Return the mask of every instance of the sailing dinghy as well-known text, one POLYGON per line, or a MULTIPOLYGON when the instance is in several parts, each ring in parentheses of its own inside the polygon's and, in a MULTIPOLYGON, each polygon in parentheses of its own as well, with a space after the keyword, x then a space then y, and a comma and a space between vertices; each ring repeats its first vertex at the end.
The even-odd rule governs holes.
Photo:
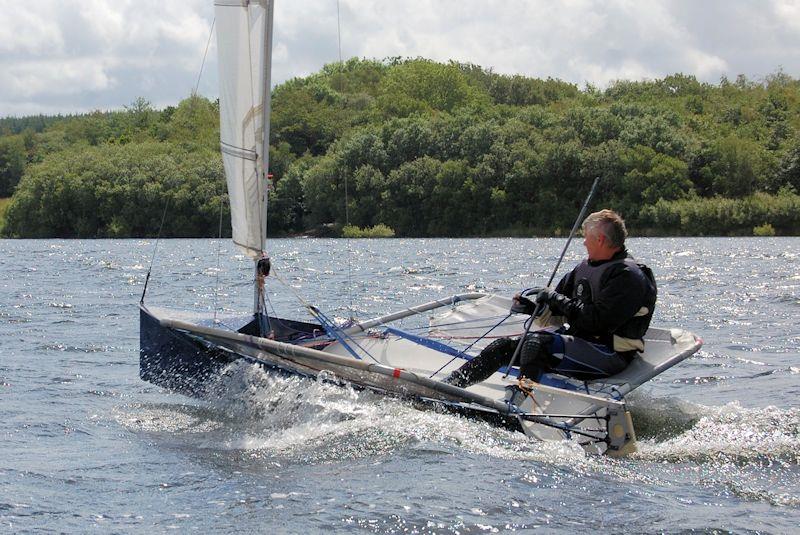
POLYGON ((635 451, 635 431, 623 396, 698 351, 701 341, 684 330, 651 328, 646 335, 646 351, 619 375, 593 383, 547 374, 537 383, 519 379, 518 368, 501 369, 486 381, 463 389, 441 382, 448 374, 473 357, 495 337, 523 335, 528 316, 509 313, 511 298, 481 293, 461 294, 407 308, 378 318, 342 326, 313 306, 307 306, 313 321, 299 321, 268 315, 263 288, 272 268, 266 252, 270 94, 273 0, 216 0, 215 5, 220 73, 220 119, 221 149, 230 201, 233 242, 254 260, 254 313, 222 324, 212 316, 147 306, 140 301, 140 376, 143 380, 190 396, 202 396, 231 363, 241 360, 270 372, 314 378, 409 399, 420 405, 487 420, 514 429, 538 440, 573 440, 592 452, 622 455, 635 451))

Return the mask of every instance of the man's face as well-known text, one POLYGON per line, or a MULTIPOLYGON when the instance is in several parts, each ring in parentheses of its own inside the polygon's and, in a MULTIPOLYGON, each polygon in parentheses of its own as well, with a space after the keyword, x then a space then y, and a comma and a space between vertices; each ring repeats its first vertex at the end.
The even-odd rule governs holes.
POLYGON ((603 249, 603 245, 605 242, 605 236, 594 228, 585 229, 584 236, 584 240, 583 242, 586 249, 589 260, 596 260, 601 259, 603 249))

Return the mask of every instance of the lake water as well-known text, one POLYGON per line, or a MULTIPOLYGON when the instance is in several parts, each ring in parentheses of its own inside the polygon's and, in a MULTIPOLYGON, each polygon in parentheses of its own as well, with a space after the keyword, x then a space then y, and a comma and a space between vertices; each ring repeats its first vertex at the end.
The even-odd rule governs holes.
MULTIPOLYGON (((453 416, 419 411, 400 401, 304 380, 271 378, 245 367, 232 377, 227 398, 210 403, 174 395, 138 379, 138 303, 155 243, 149 240, 0 240, 0 532, 248 532, 488 533, 501 531, 708 532, 796 533, 800 517, 800 238, 706 239, 630 239, 629 249, 656 272, 660 294, 654 325, 683 327, 704 338, 702 352, 641 388, 629 398, 640 442, 636 456, 620 460, 590 456, 571 444, 531 442, 522 435, 453 416)), ((288 317, 303 317, 298 298, 315 304, 328 313, 365 319, 408 305, 466 291, 512 292, 546 282, 564 241, 554 239, 350 240, 288 239, 270 243, 276 279, 269 285, 271 305, 288 317)), ((251 266, 226 240, 163 240, 159 243, 146 303, 226 313, 252 308, 251 266)), ((562 273, 583 255, 577 240, 566 257, 562 273)))

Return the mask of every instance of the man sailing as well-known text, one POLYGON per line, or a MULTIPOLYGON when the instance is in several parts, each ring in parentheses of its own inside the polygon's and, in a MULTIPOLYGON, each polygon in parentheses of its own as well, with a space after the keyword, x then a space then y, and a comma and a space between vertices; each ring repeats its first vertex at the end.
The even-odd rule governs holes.
MULTIPOLYGON (((520 295, 515 296, 511 312, 533 314, 538 305, 547 305, 552 315, 550 323, 560 327, 536 331, 527 335, 520 350, 520 376, 536 381, 547 371, 587 381, 612 376, 622 371, 644 348, 644 337, 652 317, 657 295, 656 285, 651 270, 631 257, 624 246, 627 232, 623 219, 613 211, 605 209, 588 215, 582 225, 587 257, 560 281, 554 290, 543 288, 526 293, 535 296, 535 302, 520 295)), ((464 388, 488 378, 502 366, 508 364, 519 342, 518 338, 500 338, 491 343, 477 356, 450 374, 444 382, 464 388)))

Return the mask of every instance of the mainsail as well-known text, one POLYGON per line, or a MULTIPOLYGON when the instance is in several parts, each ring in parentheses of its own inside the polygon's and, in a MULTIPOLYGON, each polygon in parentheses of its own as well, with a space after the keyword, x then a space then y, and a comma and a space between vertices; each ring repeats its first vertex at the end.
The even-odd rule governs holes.
POLYGON ((232 238, 234 242, 254 258, 261 256, 265 246, 267 199, 267 180, 270 114, 270 88, 273 0, 215 0, 220 90, 220 127, 221 149, 231 209, 232 238))

